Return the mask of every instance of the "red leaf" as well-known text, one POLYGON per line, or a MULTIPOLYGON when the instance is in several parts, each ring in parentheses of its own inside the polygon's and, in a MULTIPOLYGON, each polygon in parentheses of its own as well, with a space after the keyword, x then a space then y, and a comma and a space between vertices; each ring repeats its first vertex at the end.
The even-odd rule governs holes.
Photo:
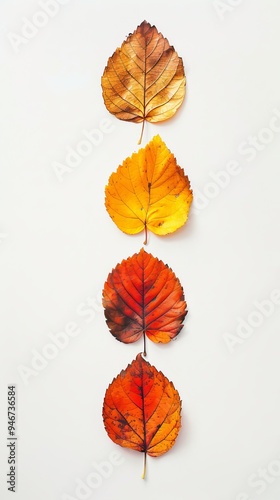
POLYGON ((153 366, 142 358, 141 354, 138 354, 135 360, 113 380, 106 392, 103 407, 103 417, 105 428, 110 438, 117 444, 156 457, 165 453, 173 446, 179 432, 181 424, 181 402, 178 392, 167 378, 153 366))
POLYGON ((120 341, 126 343, 133 343, 142 337, 147 335, 150 340, 157 343, 166 343, 178 335, 182 327, 182 323, 187 313, 182 286, 172 270, 160 260, 142 249, 139 253, 123 261, 110 273, 104 286, 103 295, 103 303, 105 310, 106 321, 111 333, 120 341))

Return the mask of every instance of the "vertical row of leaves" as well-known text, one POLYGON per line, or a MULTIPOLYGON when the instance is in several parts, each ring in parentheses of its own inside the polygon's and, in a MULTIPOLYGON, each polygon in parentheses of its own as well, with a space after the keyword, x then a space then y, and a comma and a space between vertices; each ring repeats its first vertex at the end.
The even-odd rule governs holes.
MULTIPOLYGON (((112 335, 122 343, 132 343, 143 339, 143 353, 138 354, 135 360, 113 380, 106 391, 103 407, 104 425, 109 437, 118 444, 144 453, 144 478, 146 466, 146 454, 156 457, 166 453, 173 445, 181 427, 181 400, 178 392, 166 377, 142 357, 146 355, 146 338, 156 343, 168 343, 178 335, 182 328, 187 309, 183 289, 179 280, 168 266, 142 248, 139 252, 121 262, 108 275, 103 292, 103 303, 107 325, 112 335)), ((183 63, 175 50, 155 27, 143 21, 109 59, 101 80, 104 102, 107 109, 119 119, 137 123, 143 122, 139 143, 141 143, 145 121, 154 122, 165 121, 174 115, 183 102, 186 84, 183 63)), ((110 177, 105 192, 105 205, 110 216, 119 229, 128 234, 136 234, 144 231, 145 236, 144 245, 148 240, 148 230, 160 236, 174 232, 186 223, 192 199, 189 179, 158 134, 143 148, 125 160, 110 177)))

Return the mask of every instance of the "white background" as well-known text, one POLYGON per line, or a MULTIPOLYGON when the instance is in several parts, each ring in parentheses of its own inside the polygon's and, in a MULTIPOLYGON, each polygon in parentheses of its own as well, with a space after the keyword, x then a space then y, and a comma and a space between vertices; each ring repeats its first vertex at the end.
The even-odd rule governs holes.
POLYGON ((23 17, 31 21, 41 8, 37 0, 1 0, 0 154, 1 158, 0 208, 1 324, 1 462, 1 499, 12 498, 7 491, 6 392, 8 383, 16 383, 18 398, 18 500, 114 499, 239 500, 278 500, 280 493, 280 432, 279 303, 271 306, 269 318, 256 313, 256 301, 270 300, 272 291, 280 288, 279 260, 280 244, 279 230, 280 132, 265 130, 280 125, 274 110, 280 114, 279 31, 280 3, 276 0, 251 0, 219 2, 230 7, 219 15, 212 0, 153 1, 71 0, 59 8, 59 12, 17 49, 8 34, 22 35, 23 17), (128 346, 115 341, 107 329, 99 302, 100 291, 108 274, 117 263, 141 249, 144 234, 131 237, 117 230, 104 208, 104 188, 111 172, 128 156, 136 150, 141 126, 118 121, 105 110, 99 82, 108 58, 144 18, 158 27, 183 58, 187 76, 187 98, 176 117, 163 125, 147 125, 143 145, 158 132, 191 179, 195 200, 188 224, 178 232, 163 239, 150 234, 147 250, 170 265, 184 286, 189 312, 184 327, 176 342, 163 346, 148 344, 148 360, 173 381, 183 400, 183 424, 174 449, 159 459, 148 458, 147 480, 141 480, 143 455, 116 446, 105 434, 101 414, 104 392, 111 381, 142 349, 142 342, 128 346), (55 162, 64 163, 69 148, 77 148, 85 130, 97 129, 108 118, 110 130, 73 171, 64 173, 60 182, 54 170, 55 162), (51 340, 48 334, 62 332, 70 321, 76 324, 79 332, 40 372, 31 367, 34 351, 41 353, 51 340), (214 183, 211 174, 225 169, 231 161, 236 161, 238 174, 227 179, 223 188, 214 183), (103 480, 92 464, 110 460, 113 451, 118 451, 121 464, 112 466, 103 480), (241 318, 247 322, 248 316, 260 326, 248 327, 246 340, 236 334, 241 318), (82 493, 75 488, 92 477, 101 484, 82 493), (224 334, 231 334, 240 341, 229 350, 224 334), (259 137, 257 146, 246 152, 250 136, 259 137), (32 371, 24 382, 20 372, 23 365, 32 371))

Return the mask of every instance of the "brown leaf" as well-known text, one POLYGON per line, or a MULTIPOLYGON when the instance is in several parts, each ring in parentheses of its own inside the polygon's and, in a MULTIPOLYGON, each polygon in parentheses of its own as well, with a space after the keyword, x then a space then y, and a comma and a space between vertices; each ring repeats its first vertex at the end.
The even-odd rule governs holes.
MULTIPOLYGON (((138 123, 146 120, 150 122, 158 122, 167 120, 173 116, 181 105, 184 99, 186 82, 182 60, 174 49, 158 30, 144 20, 133 33, 129 35, 120 48, 119 47, 109 59, 101 80, 104 102, 109 112, 113 114, 119 119, 138 123)), ((141 144, 142 133, 139 142, 141 144)))

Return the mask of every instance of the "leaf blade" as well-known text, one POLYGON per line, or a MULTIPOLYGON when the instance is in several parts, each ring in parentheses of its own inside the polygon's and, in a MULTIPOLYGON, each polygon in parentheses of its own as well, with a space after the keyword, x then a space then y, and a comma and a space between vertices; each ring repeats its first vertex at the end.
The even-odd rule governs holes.
POLYGON ((146 336, 155 343, 168 343, 179 334, 183 326, 183 322, 187 313, 187 306, 184 296, 184 292, 179 280, 171 269, 158 259, 141 249, 139 253, 133 255, 116 266, 108 276, 103 288, 103 305, 107 324, 112 335, 118 340, 125 343, 133 343, 146 336))
POLYGON ((185 224, 188 218, 189 211, 193 196, 188 177, 177 163, 175 158, 158 134, 143 148, 129 157, 118 167, 117 171, 112 173, 105 189, 105 206, 110 216, 117 226, 126 234, 135 234, 139 233, 147 228, 157 235, 164 235, 174 232, 185 224))
POLYGON ((181 105, 185 96, 186 81, 182 59, 178 55, 174 48, 162 34, 156 28, 144 21, 127 38, 108 60, 101 79, 102 93, 106 108, 119 119, 138 123, 143 121, 156 122, 164 121, 172 117, 181 105))
POLYGON ((107 434, 116 444, 145 453, 154 457, 162 455, 171 449, 178 435, 181 425, 181 401, 178 392, 167 378, 153 366, 142 358, 141 354, 138 354, 135 360, 112 381, 105 394, 102 411, 104 424, 107 434))

